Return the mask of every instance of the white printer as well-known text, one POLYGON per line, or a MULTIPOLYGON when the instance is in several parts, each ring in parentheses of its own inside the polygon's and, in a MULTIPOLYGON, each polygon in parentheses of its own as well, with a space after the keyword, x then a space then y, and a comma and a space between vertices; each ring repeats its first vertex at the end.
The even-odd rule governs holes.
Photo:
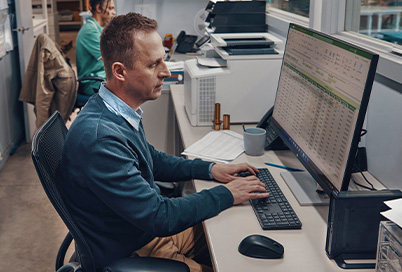
POLYGON ((226 63, 220 67, 205 66, 200 64, 202 59, 193 59, 184 62, 184 70, 185 108, 191 124, 195 126, 211 126, 214 118, 215 103, 221 103, 221 114, 229 114, 231 123, 254 123, 259 121, 274 102, 283 56, 283 52, 278 49, 278 44, 282 44, 281 40, 267 33, 227 33, 223 34, 211 34, 211 43, 214 49, 221 59, 218 61, 226 63))

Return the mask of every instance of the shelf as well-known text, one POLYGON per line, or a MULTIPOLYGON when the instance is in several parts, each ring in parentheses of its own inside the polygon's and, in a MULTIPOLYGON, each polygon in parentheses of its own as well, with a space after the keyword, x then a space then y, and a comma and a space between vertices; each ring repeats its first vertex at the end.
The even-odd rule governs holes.
POLYGON ((39 34, 44 33, 48 34, 49 36, 48 15, 50 9, 48 9, 48 4, 47 0, 34 0, 31 2, 32 10, 32 21, 34 38, 36 38, 39 34))
POLYGON ((65 25, 80 25, 83 23, 80 21, 59 21, 59 24, 60 26, 65 25))
POLYGON ((43 27, 47 25, 48 19, 33 19, 33 28, 35 29, 41 27, 43 27))
POLYGON ((71 21, 59 21, 59 29, 62 30, 68 30, 66 31, 75 30, 73 31, 79 30, 82 25, 82 21, 80 16, 79 18, 79 13, 83 10, 82 8, 83 0, 56 0, 57 4, 57 9, 60 16, 60 11, 66 10, 70 10, 73 14, 73 20, 71 21))

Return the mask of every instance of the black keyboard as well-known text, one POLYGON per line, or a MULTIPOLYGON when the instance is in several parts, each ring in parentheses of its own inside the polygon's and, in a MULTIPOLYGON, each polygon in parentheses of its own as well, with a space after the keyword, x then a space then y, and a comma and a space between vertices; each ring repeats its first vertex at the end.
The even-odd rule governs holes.
MULTIPOLYGON (((250 202, 256 215, 263 230, 290 229, 301 229, 302 224, 296 214, 272 176, 268 169, 262 168, 256 176, 265 184, 270 196, 267 198, 250 200, 250 202)), ((244 173, 239 173, 240 176, 246 176, 250 173, 244 173)))

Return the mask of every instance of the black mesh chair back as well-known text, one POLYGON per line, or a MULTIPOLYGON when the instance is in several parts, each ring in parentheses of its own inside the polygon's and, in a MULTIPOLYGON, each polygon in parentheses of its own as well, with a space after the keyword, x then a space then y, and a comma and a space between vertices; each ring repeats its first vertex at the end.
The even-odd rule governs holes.
MULTIPOLYGON (((39 129, 34 136, 32 144, 32 158, 41 183, 49 199, 69 230, 76 243, 76 255, 79 255, 80 263, 86 272, 95 272, 95 268, 91 252, 86 242, 84 237, 72 219, 60 194, 60 187, 62 180, 60 172, 60 164, 65 138, 68 131, 59 112, 57 110, 39 129)), ((60 268, 60 264, 56 264, 56 270, 60 268)))
MULTIPOLYGON (((49 199, 69 230, 69 231, 60 248, 56 262, 56 272, 95 272, 96 270, 91 251, 82 233, 74 222, 66 207, 62 197, 61 182, 63 182, 60 170, 60 164, 66 135, 68 131, 59 112, 57 110, 38 130, 33 137, 32 148, 32 157, 38 175, 44 189, 49 199), (64 257, 73 238, 76 246, 74 256, 71 263, 64 264, 64 257)), ((133 258, 128 257, 117 260, 103 269, 106 272, 190 272, 189 268, 185 263, 174 260, 159 258, 137 256, 133 258)))

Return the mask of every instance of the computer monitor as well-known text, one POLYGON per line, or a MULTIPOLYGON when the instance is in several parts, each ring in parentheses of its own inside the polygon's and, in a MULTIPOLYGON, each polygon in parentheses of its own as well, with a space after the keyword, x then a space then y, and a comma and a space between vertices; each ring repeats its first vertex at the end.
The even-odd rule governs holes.
MULTIPOLYGON (((305 167, 314 180, 321 186, 328 196, 337 196, 339 192, 348 190, 350 179, 371 90, 374 79, 379 56, 367 50, 319 32, 294 24, 290 24, 286 44, 271 122, 272 127, 305 167)), ((292 181, 286 175, 282 175, 288 184, 296 180, 297 186, 301 186, 307 194, 315 193, 316 184, 303 184, 307 181, 298 180, 298 173, 291 173, 292 181)), ((291 188, 296 197, 298 193, 291 188)))

